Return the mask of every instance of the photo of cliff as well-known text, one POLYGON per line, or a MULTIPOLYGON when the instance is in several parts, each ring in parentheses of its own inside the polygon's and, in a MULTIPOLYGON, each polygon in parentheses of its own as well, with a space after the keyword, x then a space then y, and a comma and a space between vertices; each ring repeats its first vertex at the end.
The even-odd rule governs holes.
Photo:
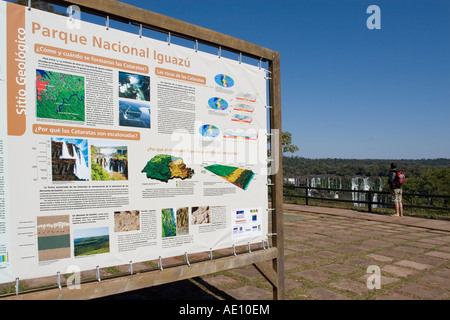
POLYGON ((51 143, 52 165, 52 180, 56 181, 89 180, 90 176, 90 172, 87 159, 88 155, 87 143, 87 139, 52 138, 51 143))

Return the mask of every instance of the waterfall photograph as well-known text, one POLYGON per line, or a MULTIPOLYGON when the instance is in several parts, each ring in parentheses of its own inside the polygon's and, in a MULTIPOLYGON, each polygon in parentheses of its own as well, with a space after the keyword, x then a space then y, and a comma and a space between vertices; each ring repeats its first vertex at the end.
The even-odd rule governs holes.
POLYGON ((51 138, 52 162, 52 181, 74 181, 79 180, 88 181, 90 178, 90 172, 88 164, 88 143, 86 139, 55 138, 51 138))
POLYGON ((128 180, 128 149, 126 144, 119 141, 96 140, 91 142, 91 162, 92 180, 95 181, 118 180, 128 180))

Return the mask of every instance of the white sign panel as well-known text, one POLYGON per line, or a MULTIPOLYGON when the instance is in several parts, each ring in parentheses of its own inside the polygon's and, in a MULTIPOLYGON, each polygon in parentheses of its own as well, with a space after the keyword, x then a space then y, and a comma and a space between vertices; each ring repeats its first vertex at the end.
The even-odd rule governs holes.
POLYGON ((195 50, 84 22, 72 21, 65 17, 0 1, 0 92, 0 241, 0 282, 65 273, 68 267, 75 265, 84 270, 149 260, 258 242, 267 238, 268 223, 267 206, 267 131, 265 71, 259 68, 195 50))

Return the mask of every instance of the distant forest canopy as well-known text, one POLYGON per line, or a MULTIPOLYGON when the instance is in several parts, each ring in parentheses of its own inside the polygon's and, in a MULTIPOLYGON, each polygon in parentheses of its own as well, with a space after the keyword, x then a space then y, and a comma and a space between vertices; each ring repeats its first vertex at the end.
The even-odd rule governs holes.
POLYGON ((431 169, 446 168, 450 170, 450 159, 445 158, 412 160, 402 159, 396 160, 374 159, 337 159, 333 158, 319 159, 311 159, 295 156, 283 156, 283 172, 285 178, 322 176, 333 177, 386 177, 390 169, 390 163, 395 161, 398 169, 403 171, 407 177, 416 178, 420 177, 422 170, 431 169))

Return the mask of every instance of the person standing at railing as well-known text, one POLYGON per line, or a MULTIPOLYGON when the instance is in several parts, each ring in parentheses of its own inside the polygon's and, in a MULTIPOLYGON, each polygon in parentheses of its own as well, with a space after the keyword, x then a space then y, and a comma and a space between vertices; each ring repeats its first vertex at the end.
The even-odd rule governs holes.
POLYGON ((396 163, 391 163, 391 169, 389 173, 389 177, 388 181, 390 188, 392 198, 392 202, 395 205, 396 213, 394 216, 403 216, 402 192, 402 186, 404 182, 405 177, 402 171, 398 170, 396 163))

